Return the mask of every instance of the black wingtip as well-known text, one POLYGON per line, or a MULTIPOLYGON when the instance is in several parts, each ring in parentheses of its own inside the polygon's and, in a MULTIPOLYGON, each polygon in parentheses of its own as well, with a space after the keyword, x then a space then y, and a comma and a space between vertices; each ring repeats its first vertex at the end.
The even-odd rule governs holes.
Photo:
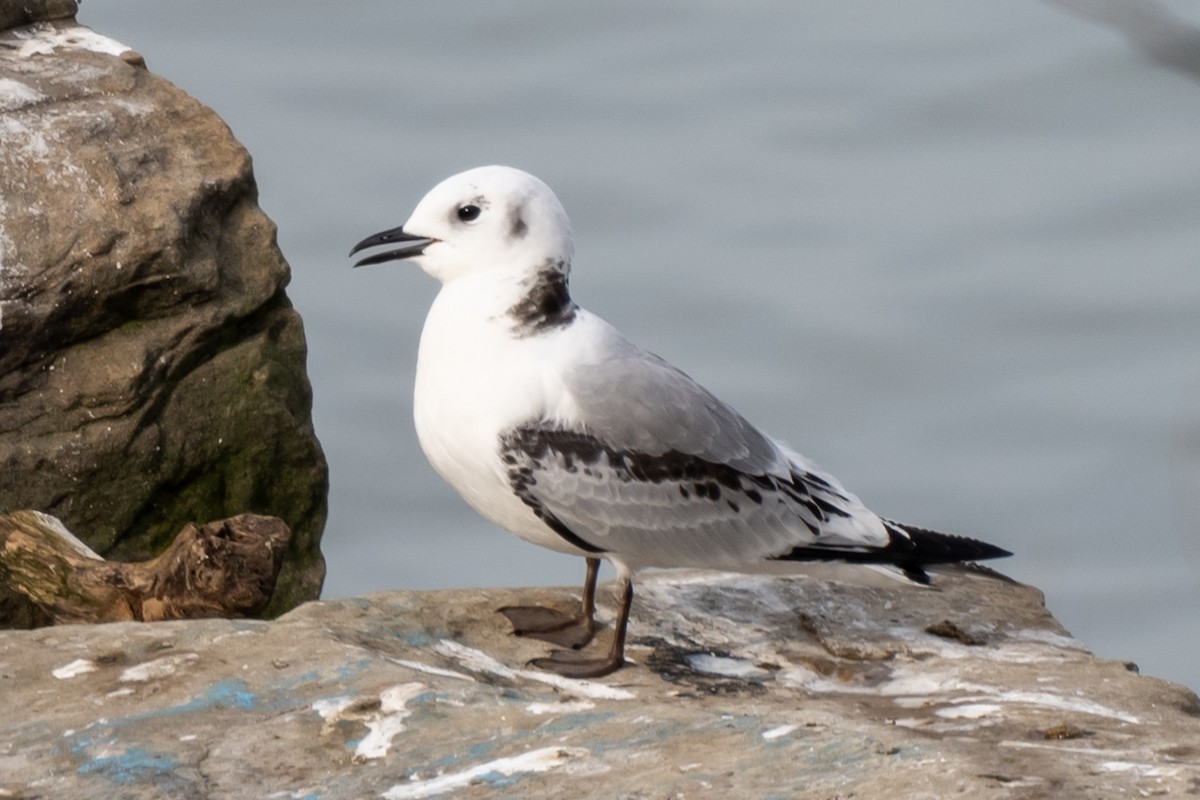
POLYGON ((784 561, 839 561, 862 564, 890 564, 901 569, 908 579, 921 584, 930 584, 930 578, 923 568, 932 565, 974 562, 1012 555, 1009 551, 985 542, 965 537, 937 532, 888 520, 883 521, 891 539, 886 546, 864 550, 806 546, 798 547, 772 558, 784 561))
POLYGON ((905 554, 910 561, 922 564, 972 562, 1012 556, 1010 551, 983 541, 961 536, 942 533, 885 519, 885 524, 899 534, 893 537, 892 547, 905 554), (904 544, 904 539, 908 540, 909 544, 904 544))

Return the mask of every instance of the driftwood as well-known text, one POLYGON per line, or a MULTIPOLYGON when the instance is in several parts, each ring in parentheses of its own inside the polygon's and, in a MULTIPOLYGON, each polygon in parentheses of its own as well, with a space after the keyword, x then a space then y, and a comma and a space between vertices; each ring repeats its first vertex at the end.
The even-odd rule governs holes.
POLYGON ((88 623, 132 620, 147 621, 209 617, 253 617, 265 611, 273 592, 291 530, 278 518, 246 514, 201 525, 187 524, 164 553, 149 561, 128 563, 105 561, 72 535, 56 518, 32 510, 0 515, 0 580, 10 589, 28 597, 56 623, 88 623))

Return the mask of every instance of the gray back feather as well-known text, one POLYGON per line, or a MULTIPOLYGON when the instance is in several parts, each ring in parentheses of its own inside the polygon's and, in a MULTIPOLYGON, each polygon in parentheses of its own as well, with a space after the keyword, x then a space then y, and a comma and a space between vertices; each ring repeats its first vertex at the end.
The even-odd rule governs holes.
POLYGON ((641 350, 622 338, 604 360, 575 367, 566 376, 566 382, 586 418, 588 432, 613 448, 657 455, 673 450, 730 466, 752 475, 788 475, 788 460, 778 447, 733 409, 660 357, 641 350))

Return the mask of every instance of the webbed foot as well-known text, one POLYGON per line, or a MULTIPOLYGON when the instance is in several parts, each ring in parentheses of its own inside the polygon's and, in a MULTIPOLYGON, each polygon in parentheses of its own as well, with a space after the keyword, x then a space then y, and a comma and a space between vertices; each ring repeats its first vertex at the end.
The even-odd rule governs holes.
POLYGON ((513 634, 520 637, 537 639, 573 649, 577 649, 586 645, 592 640, 595 630, 594 619, 590 616, 572 616, 556 609, 539 606, 506 606, 496 610, 506 617, 513 626, 513 634))

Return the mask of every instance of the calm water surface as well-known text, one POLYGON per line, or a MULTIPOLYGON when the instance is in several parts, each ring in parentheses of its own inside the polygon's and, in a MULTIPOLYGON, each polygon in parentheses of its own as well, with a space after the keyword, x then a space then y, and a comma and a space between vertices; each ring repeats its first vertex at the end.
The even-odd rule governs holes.
POLYGON ((1072 632, 1103 656, 1136 660, 1145 671, 1200 688, 1200 55, 1200 8, 1186 2, 908 2, 509 4, 275 3, 86 0, 80 20, 144 53, 150 66, 217 110, 254 156, 261 197, 294 273, 290 294, 307 323, 317 431, 332 465, 331 513, 324 540, 330 597, 380 589, 579 582, 583 565, 505 536, 474 515, 427 467, 411 430, 411 393, 417 340, 435 283, 404 263, 351 272, 345 252, 363 236, 400 223, 427 188, 451 173, 485 163, 509 163, 539 174, 558 191, 577 233, 574 295, 643 345, 669 358, 766 429, 829 468, 875 510, 903 520, 986 539, 1016 551, 1004 570, 1046 591, 1048 605, 1072 632))

